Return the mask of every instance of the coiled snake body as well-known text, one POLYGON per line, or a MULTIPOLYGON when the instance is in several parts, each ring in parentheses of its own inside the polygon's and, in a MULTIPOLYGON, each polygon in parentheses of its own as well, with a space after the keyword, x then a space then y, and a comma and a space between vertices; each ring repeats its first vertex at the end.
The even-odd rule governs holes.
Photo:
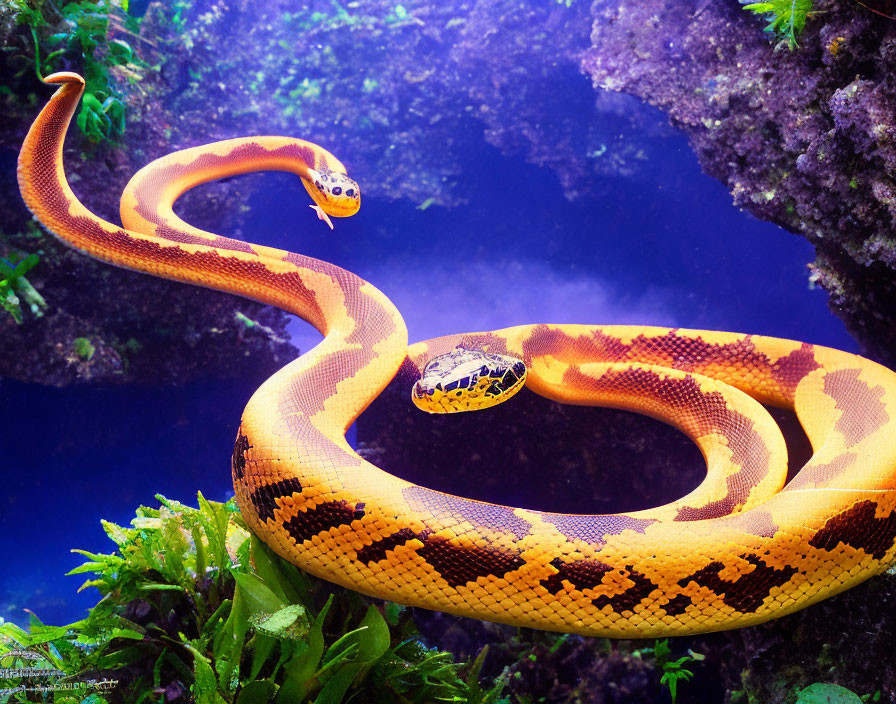
POLYGON ((896 375, 879 365, 848 353, 786 340, 740 334, 629 326, 535 325, 439 338, 408 347, 403 318, 384 294, 355 275, 326 262, 197 230, 175 217, 170 205, 186 189, 213 178, 264 168, 294 170, 322 209, 337 216, 358 208, 315 186, 315 174, 326 174, 345 191, 352 184, 338 161, 317 145, 269 136, 231 140, 171 154, 138 172, 122 198, 123 229, 90 213, 70 191, 62 167, 62 141, 84 86, 76 74, 54 74, 48 82, 62 85, 33 124, 21 151, 18 175, 23 198, 40 221, 65 242, 105 261, 159 276, 235 293, 278 306, 305 319, 323 333, 324 341, 264 382, 245 410, 232 458, 233 484, 246 521, 277 553, 316 575, 370 595, 476 618, 592 635, 639 637, 718 630, 758 623, 796 610, 856 584, 888 566, 896 551, 896 375), (427 361, 460 346, 524 359, 529 389, 562 402, 626 407, 673 422, 696 441, 707 459, 708 477, 693 493, 665 507, 619 515, 564 515, 494 505, 442 494, 394 477, 360 458, 345 440, 345 430, 402 368, 417 377, 427 361), (759 403, 795 409, 814 450, 812 458, 785 487, 786 455, 780 432, 759 403))

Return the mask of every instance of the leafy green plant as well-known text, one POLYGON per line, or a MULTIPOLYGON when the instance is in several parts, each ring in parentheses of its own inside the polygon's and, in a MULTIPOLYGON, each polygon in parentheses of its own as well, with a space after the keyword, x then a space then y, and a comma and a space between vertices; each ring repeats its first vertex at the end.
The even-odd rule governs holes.
MULTIPOLYGON (((197 704, 252 704, 310 701, 326 704, 345 702, 464 702, 494 704, 499 698, 501 684, 484 691, 477 682, 485 652, 469 665, 457 665, 450 654, 427 648, 415 637, 416 632, 407 610, 394 604, 374 605, 350 591, 334 593, 332 585, 312 578, 279 558, 245 528, 234 502, 213 503, 200 495, 197 509, 160 497, 160 509, 141 507, 129 528, 103 521, 103 528, 119 549, 111 555, 75 550, 88 560, 70 573, 92 575, 81 587, 97 587, 102 598, 85 619, 61 628, 46 627, 34 617, 28 630, 0 623, 0 635, 18 647, 37 648, 54 652, 53 664, 75 680, 101 676, 117 681, 116 700, 139 702, 158 701, 166 692, 189 691, 197 704)), ((96 691, 90 704, 108 701, 96 691)))
POLYGON ((798 46, 797 38, 804 28, 813 6, 813 0, 772 0, 768 2, 752 2, 744 5, 744 9, 759 15, 765 16, 768 20, 767 31, 786 43, 791 50, 798 46))
POLYGON ((22 305, 25 305, 35 317, 40 317, 47 305, 45 301, 24 275, 34 267, 39 261, 39 254, 33 253, 18 259, 0 259, 0 306, 20 325, 23 321, 22 305))
POLYGON ((660 683, 668 688, 673 704, 676 702, 678 683, 690 681, 695 674, 687 666, 693 663, 704 660, 704 655, 689 650, 687 655, 676 659, 672 659, 672 652, 667 639, 656 641, 653 647, 634 651, 639 656, 649 655, 654 657, 656 665, 662 673, 660 683))
POLYGON ((15 22, 28 28, 32 37, 34 49, 34 70, 39 78, 62 67, 63 58, 72 59, 80 65, 86 81, 85 93, 76 121, 81 131, 93 142, 116 141, 125 131, 125 112, 124 95, 117 89, 110 73, 111 67, 126 66, 134 79, 140 77, 133 71, 143 65, 127 42, 110 36, 110 18, 115 17, 122 21, 117 23, 134 31, 137 22, 127 15, 128 0, 108 0, 68 2, 58 11, 50 0, 11 0, 16 11, 15 22))

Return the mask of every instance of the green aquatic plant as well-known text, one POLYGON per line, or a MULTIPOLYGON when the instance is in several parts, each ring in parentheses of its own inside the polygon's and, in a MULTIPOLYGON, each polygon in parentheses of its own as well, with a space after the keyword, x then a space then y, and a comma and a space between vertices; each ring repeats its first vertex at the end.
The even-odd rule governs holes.
POLYGON ((114 17, 117 33, 136 31, 136 21, 127 14, 128 0, 107 0, 68 2, 59 9, 50 0, 12 0, 16 22, 29 30, 33 44, 33 68, 38 78, 62 69, 64 57, 79 64, 86 83, 85 92, 76 120, 78 126, 91 142, 116 141, 124 134, 126 110, 123 93, 117 88, 110 71, 114 67, 121 67, 131 80, 139 80, 139 70, 143 65, 128 42, 120 38, 113 38, 109 28, 114 17))
POLYGON ((79 337, 74 339, 73 344, 73 348, 76 355, 83 361, 88 361, 93 358, 96 351, 96 348, 88 338, 84 337, 79 337))
POLYGON ((39 254, 33 253, 20 258, 6 259, 0 258, 0 306, 20 325, 23 321, 23 305, 36 317, 40 317, 47 305, 44 299, 24 275, 39 263, 39 254))
MULTIPOLYGON (((342 702, 465 702, 489 704, 499 701, 500 685, 483 690, 478 680, 485 653, 471 663, 457 664, 451 654, 428 648, 418 639, 409 611, 395 604, 372 604, 353 592, 334 591, 333 586, 309 576, 279 558, 247 530, 233 501, 222 504, 206 500, 200 493, 198 509, 159 496, 160 508, 141 507, 128 528, 104 521, 102 526, 118 550, 109 554, 75 550, 88 560, 69 574, 91 574, 81 588, 95 587, 102 597, 84 620, 59 628, 45 626, 34 616, 27 631, 11 624, 0 624, 0 657, 11 648, 34 648, 53 653, 53 664, 73 682, 114 681, 116 701, 159 701, 168 693, 189 691, 197 704, 254 704, 308 701, 330 704, 342 702)), ((55 702, 83 702, 87 689, 55 702)), ((92 692, 91 704, 106 702, 103 692, 92 692)))
POLYGON ((677 697, 677 690, 679 682, 687 682, 693 678, 694 674, 687 666, 705 659, 704 655, 689 650, 687 655, 673 659, 672 652, 667 639, 656 641, 653 647, 635 651, 636 655, 643 657, 646 655, 654 658, 656 666, 661 672, 660 683, 666 687, 670 692, 672 703, 675 704, 677 697))
POLYGON ((768 2, 750 2, 744 5, 744 9, 767 18, 768 22, 765 30, 786 43, 790 49, 794 49, 798 46, 797 38, 804 29, 806 21, 812 10, 814 0, 772 0, 768 2))

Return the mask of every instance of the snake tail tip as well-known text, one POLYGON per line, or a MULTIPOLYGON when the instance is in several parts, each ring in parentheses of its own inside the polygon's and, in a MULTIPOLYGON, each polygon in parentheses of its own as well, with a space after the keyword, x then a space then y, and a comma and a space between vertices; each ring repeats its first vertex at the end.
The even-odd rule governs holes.
POLYGON ((45 84, 57 84, 78 83, 84 86, 85 80, 79 73, 65 71, 54 73, 42 79, 45 84))

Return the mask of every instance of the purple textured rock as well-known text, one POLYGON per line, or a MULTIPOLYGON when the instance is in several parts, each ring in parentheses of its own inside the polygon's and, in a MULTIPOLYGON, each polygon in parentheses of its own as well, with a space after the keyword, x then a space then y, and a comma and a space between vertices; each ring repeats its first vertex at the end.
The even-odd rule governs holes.
POLYGON ((733 2, 692 1, 663 4, 596 2, 591 47, 582 64, 598 88, 632 93, 666 111, 675 125, 686 131, 705 171, 728 185, 737 205, 808 239, 817 249, 809 280, 827 289, 832 304, 869 355, 891 365, 896 363, 896 241, 891 235, 896 216, 896 187, 892 179, 896 158, 896 89, 891 70, 896 53, 896 24, 852 2, 819 2, 795 51, 776 46, 762 30, 762 22, 733 2))

